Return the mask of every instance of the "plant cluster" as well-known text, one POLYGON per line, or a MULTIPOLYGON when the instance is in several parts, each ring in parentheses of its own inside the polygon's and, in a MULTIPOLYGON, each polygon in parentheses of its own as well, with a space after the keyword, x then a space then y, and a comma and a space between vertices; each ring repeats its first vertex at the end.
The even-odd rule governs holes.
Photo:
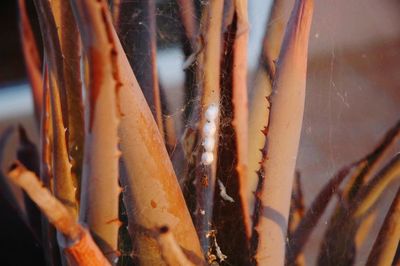
MULTIPOLYGON (((25 0, 19 0, 21 34, 25 59, 35 105, 35 111, 40 133, 40 145, 38 156, 25 156, 27 151, 36 155, 36 147, 29 141, 24 130, 20 128, 21 144, 17 154, 18 160, 9 170, 7 177, 25 191, 27 211, 21 211, 21 216, 39 237, 49 265, 57 265, 61 262, 77 265, 299 265, 305 264, 304 247, 331 199, 337 195, 339 200, 329 222, 321 247, 318 265, 353 265, 356 254, 356 233, 385 188, 400 175, 400 153, 386 163, 390 148, 400 136, 400 121, 391 129, 373 152, 338 171, 321 190, 308 208, 304 206, 300 174, 294 175, 304 111, 307 69, 308 43, 313 10, 313 0, 296 0, 286 28, 281 22, 269 23, 266 31, 257 82, 248 90, 247 79, 247 46, 249 34, 247 0, 218 0, 202 1, 200 24, 196 19, 196 9, 193 1, 178 0, 182 29, 182 41, 186 57, 185 70, 186 75, 185 100, 187 106, 182 119, 186 132, 177 132, 165 113, 169 106, 158 82, 155 1, 55 0, 33 0, 39 18, 44 54, 40 57, 25 6, 25 0), (127 19, 138 19, 138 31, 127 30, 127 19), (119 36, 130 35, 121 43, 119 36)), ((398 191, 368 259, 368 265, 399 265, 399 255, 395 258, 400 236, 400 193, 398 191)), ((275 0, 272 6, 269 22, 276 20, 283 1, 275 0)), ((6 183, 2 187, 11 203, 15 200, 6 183)), ((8 130, 1 137, 2 148, 9 135, 8 130)))

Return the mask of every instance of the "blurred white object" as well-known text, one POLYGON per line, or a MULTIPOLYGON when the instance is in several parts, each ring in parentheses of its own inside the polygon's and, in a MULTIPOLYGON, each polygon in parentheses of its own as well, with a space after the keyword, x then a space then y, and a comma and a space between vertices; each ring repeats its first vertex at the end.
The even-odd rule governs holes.
POLYGON ((201 163, 204 165, 209 165, 213 162, 214 158, 214 156, 212 152, 204 152, 201 157, 201 163))
POLYGON ((215 121, 218 115, 218 106, 213 104, 211 105, 210 105, 207 109, 205 113, 205 118, 210 122, 211 122, 215 121))
POLYGON ((205 150, 205 151, 210 152, 212 152, 214 150, 215 142, 214 138, 208 138, 204 139, 204 140, 202 144, 205 150))
POLYGON ((0 123, 7 120, 11 120, 16 118, 29 116, 33 114, 33 109, 34 111, 33 105, 32 96, 30 88, 28 84, 19 84, 15 85, 12 85, 5 88, 0 89, 0 123))

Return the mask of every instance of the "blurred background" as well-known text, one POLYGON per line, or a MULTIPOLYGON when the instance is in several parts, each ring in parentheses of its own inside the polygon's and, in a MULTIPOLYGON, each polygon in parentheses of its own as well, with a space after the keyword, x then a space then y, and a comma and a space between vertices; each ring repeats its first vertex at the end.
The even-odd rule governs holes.
MULTIPOLYGON (((400 0, 326 0, 316 2, 310 43, 306 106, 297 168, 301 173, 307 206, 326 181, 341 167, 360 158, 375 147, 386 131, 400 119, 400 0)), ((34 121, 30 89, 27 83, 19 36, 18 23, 17 0, 1 0, 0 8, 0 132, 9 126, 21 124, 26 127, 30 138, 37 142, 37 126, 34 121)), ((174 106, 169 115, 178 120, 183 111, 182 94, 184 80, 183 63, 184 58, 179 41, 179 23, 176 2, 172 0, 158 0, 157 4, 158 42, 158 57, 160 81, 169 102, 174 106)), ((255 71, 258 65, 262 42, 271 4, 271 0, 249 0, 250 35, 249 50, 249 86, 251 86, 255 71)), ((370 224, 368 239, 357 251, 357 265, 364 265, 373 242, 396 189, 394 188, 385 193, 370 224)), ((319 242, 328 219, 325 215, 307 246, 306 257, 310 265, 314 265, 319 246, 319 242)), ((13 158, 15 152, 16 134, 9 144, 9 152, 3 167, 13 158)), ((27 1, 34 29, 38 33, 38 26, 32 2, 27 1)), ((286 21, 294 0, 287 0, 281 15, 286 21)), ((1 232, 0 238, 5 237, 6 232, 1 232)), ((399 152, 399 145, 392 152, 399 152)), ((6 221, 0 218, 0 226, 6 221)), ((37 42, 42 42, 37 34, 37 42)))

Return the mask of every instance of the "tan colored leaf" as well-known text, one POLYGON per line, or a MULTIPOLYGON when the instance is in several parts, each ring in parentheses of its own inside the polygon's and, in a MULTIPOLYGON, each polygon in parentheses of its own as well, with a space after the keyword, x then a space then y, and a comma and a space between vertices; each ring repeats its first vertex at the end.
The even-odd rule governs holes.
MULTIPOLYGON (((43 102, 40 125, 40 178, 43 185, 53 193, 54 191, 54 182, 52 172, 52 159, 53 133, 51 108, 50 91, 47 67, 45 66, 44 70, 43 87, 43 102)), ((54 265, 59 264, 60 252, 56 237, 56 229, 51 225, 47 219, 42 216, 42 243, 44 251, 47 254, 45 258, 49 265, 54 265)))
POLYGON ((211 230, 210 224, 212 220, 213 202, 216 180, 216 174, 219 128, 220 98, 220 66, 222 42, 221 43, 222 33, 221 31, 224 0, 210 1, 204 6, 202 16, 201 33, 204 40, 204 46, 199 55, 197 65, 197 77, 201 90, 201 95, 200 106, 196 111, 200 113, 192 113, 191 123, 198 122, 197 127, 198 142, 194 151, 197 156, 195 169, 196 187, 196 213, 195 222, 196 226, 203 250, 207 251, 210 245, 206 233, 211 230), (205 143, 206 139, 214 142, 213 146, 207 153, 208 157, 213 158, 207 163, 203 162, 201 157, 206 155, 206 149, 200 144, 205 143), (213 109, 215 114, 211 122, 206 120, 206 111, 213 109), (206 128, 209 126, 215 129, 212 134, 208 134, 206 128))
POLYGON ((323 187, 315 198, 302 219, 301 219, 299 224, 291 235, 287 248, 286 260, 289 265, 292 265, 297 258, 299 256, 311 234, 315 228, 318 222, 333 196, 338 192, 338 189, 343 180, 345 179, 352 167, 353 166, 346 166, 341 169, 334 177, 330 179, 328 183, 323 187))
MULTIPOLYGON (((289 251, 291 253, 290 245, 292 236, 299 224, 303 218, 305 213, 305 207, 303 193, 301 183, 301 177, 300 172, 296 171, 292 194, 288 226, 288 238, 286 252, 286 257, 287 259, 289 251)), ((294 261, 290 262, 286 259, 285 262, 285 266, 302 266, 306 265, 305 262, 305 258, 304 253, 300 253, 294 261)))
MULTIPOLYGON (((122 85, 119 96, 120 104, 122 114, 119 135, 121 139, 121 148, 126 169, 126 175, 121 177, 124 191, 129 222, 128 226, 132 239, 135 243, 135 253, 143 265, 154 265, 162 260, 156 239, 145 234, 146 230, 166 225, 171 229, 179 245, 184 249, 190 252, 199 259, 204 260, 197 235, 187 208, 161 136, 147 104, 126 58, 120 54, 118 61, 121 68, 122 85)), ((117 41, 118 52, 122 50, 117 41)))
POLYGON ((74 185, 77 189, 76 197, 79 198, 81 173, 82 169, 84 134, 83 110, 82 93, 82 85, 80 68, 81 52, 81 43, 79 34, 69 1, 61 0, 53 0, 51 3, 60 42, 61 50, 63 57, 63 70, 65 83, 66 97, 68 111, 67 115, 68 123, 67 133, 68 153, 72 167, 71 171, 74 179, 74 185))
POLYGON ((120 222, 118 218, 119 194, 121 190, 118 183, 119 173, 119 167, 118 163, 120 155, 118 147, 118 129, 120 118, 117 95, 121 86, 121 75, 118 62, 118 54, 122 52, 117 50, 113 37, 113 28, 106 1, 72 1, 82 40, 85 54, 88 60, 89 75, 88 100, 87 104, 89 108, 88 115, 86 122, 85 148, 81 195, 80 221, 87 223, 96 241, 107 258, 113 262, 117 257, 118 230, 120 226, 120 222))
POLYGON ((160 247, 162 256, 164 260, 167 265, 186 266, 191 266, 196 265, 190 261, 186 256, 176 241, 173 235, 170 230, 166 227, 161 227, 158 233, 157 240, 160 247))
POLYGON ((192 52, 196 52, 197 48, 197 41, 196 39, 198 34, 199 26, 197 21, 196 20, 196 12, 194 2, 193 0, 177 0, 179 7, 179 12, 182 23, 182 25, 184 29, 186 41, 188 41, 191 47, 190 49, 192 52))
POLYGON ((400 264, 400 240, 399 243, 397 247, 396 253, 392 263, 393 266, 399 266, 400 264))
POLYGON ((286 31, 277 65, 277 72, 273 87, 273 94, 271 98, 271 110, 266 143, 267 151, 267 158, 263 162, 265 177, 259 196, 262 204, 254 211, 258 212, 258 220, 255 224, 254 238, 257 245, 254 260, 261 265, 284 265, 287 226, 292 186, 295 166, 300 137, 303 116, 306 84, 307 60, 309 33, 313 11, 313 0, 296 0, 286 31))
MULTIPOLYGON (((125 199, 129 222, 128 226, 135 248, 134 253, 143 265, 152 265, 162 262, 161 254, 155 236, 149 236, 145 232, 154 228, 166 225, 170 228, 180 246, 201 260, 203 256, 195 230, 186 206, 163 141, 153 117, 112 26, 110 16, 105 7, 104 1, 74 1, 78 16, 78 25, 81 29, 82 39, 88 45, 92 45, 93 40, 90 34, 97 34, 104 26, 107 30, 108 36, 98 35, 94 47, 105 44, 107 39, 108 46, 100 52, 113 51, 118 69, 118 75, 121 79, 118 98, 121 115, 119 134, 126 173, 121 179, 125 195, 125 199), (92 26, 90 32, 84 31, 88 24, 92 26)), ((103 195, 114 195, 113 185, 110 185, 107 192, 97 191, 101 201, 111 201, 103 195)), ((110 167, 111 158, 106 162, 97 161, 97 165, 110 167)), ((93 64, 99 67, 110 67, 105 64, 93 64)), ((109 133, 102 132, 109 139, 113 139, 109 133)), ((87 54, 92 57, 104 56, 95 54, 87 54)), ((107 114, 98 116, 98 119, 104 119, 107 114)), ((110 112, 110 107, 102 112, 110 112)), ((101 208, 105 208, 103 204, 101 208)))
POLYGON ((376 202, 384 190, 396 177, 400 175, 400 154, 398 154, 382 169, 364 186, 360 190, 355 198, 350 202, 341 202, 342 206, 334 212, 322 243, 318 261, 319 265, 325 265, 329 264, 334 265, 347 265, 350 263, 354 263, 356 248, 355 237, 360 224, 360 220, 371 208, 376 202))
MULTIPOLYGON (((226 194, 230 196, 234 202, 230 203, 218 197, 214 199, 213 227, 218 233, 217 235, 219 246, 226 258, 227 264, 236 263, 243 266, 250 263, 249 248, 249 241, 251 232, 250 217, 247 200, 247 139, 247 44, 248 38, 247 1, 233 1, 233 15, 224 37, 224 57, 221 63, 221 75, 223 79, 221 83, 221 107, 219 143, 218 151, 217 174, 218 179, 226 188, 226 194)), ((215 247, 214 255, 218 256, 219 251, 215 247)))
POLYGON ((400 136, 400 121, 397 121, 395 125, 389 129, 379 144, 374 150, 358 161, 356 166, 349 178, 349 181, 344 188, 341 199, 329 221, 327 230, 323 239, 319 255, 319 263, 323 265, 327 263, 339 264, 343 263, 345 264, 355 259, 356 237, 360 219, 352 219, 349 210, 349 206, 356 206, 355 203, 361 199, 355 199, 365 188, 366 184, 381 163, 387 156, 393 145, 400 136))
POLYGON ((53 129, 53 125, 51 109, 50 89, 48 73, 47 67, 46 66, 44 71, 43 94, 43 100, 40 127, 40 178, 43 183, 49 190, 53 192, 52 162, 51 158, 52 158, 53 129))
POLYGON ((8 174, 9 178, 19 186, 26 191, 29 196, 39 207, 43 213, 62 235, 65 247, 64 251, 69 259, 71 265, 79 265, 102 266, 110 265, 92 239, 88 231, 78 224, 75 219, 60 201, 53 197, 48 189, 44 188, 34 173, 27 170, 21 164, 17 163, 13 165, 8 174))
POLYGON ((248 175, 247 177, 248 157, 248 116, 247 87, 247 57, 249 30, 247 0, 235 0, 236 28, 235 38, 233 46, 232 90, 233 116, 232 125, 234 129, 236 142, 236 150, 237 156, 236 169, 239 181, 239 191, 238 191, 241 202, 246 233, 248 238, 250 238, 251 232, 251 226, 249 206, 247 195, 248 190, 247 185, 248 175))
POLYGON ((52 113, 53 128, 53 159, 54 193, 62 202, 66 204, 72 215, 76 217, 77 209, 77 204, 75 196, 75 189, 74 182, 71 175, 71 165, 69 161, 69 157, 67 145, 66 130, 68 126, 68 112, 64 72, 63 69, 63 58, 60 43, 57 32, 57 26, 51 8, 49 1, 43 0, 35 0, 34 2, 37 10, 44 46, 48 75, 52 113))
POLYGON ((375 209, 374 210, 368 213, 367 214, 360 222, 360 224, 354 239, 355 245, 356 243, 357 250, 359 250, 368 243, 368 237, 372 232, 373 227, 377 219, 378 215, 378 211, 379 210, 375 209))
POLYGON ((50 72, 49 74, 51 107, 53 136, 52 141, 53 145, 52 150, 52 155, 53 167, 52 167, 54 183, 54 193, 57 198, 66 205, 73 216, 77 218, 78 207, 75 195, 75 186, 74 186, 71 174, 71 165, 69 161, 69 157, 66 142, 65 129, 62 118, 62 114, 59 91, 53 76, 50 72))
POLYGON ((377 147, 362 160, 358 171, 351 177, 350 181, 344 190, 344 196, 349 202, 353 199, 361 188, 379 166, 379 164, 383 161, 393 145, 400 137, 400 119, 393 127, 389 129, 377 147))
POLYGON ((47 66, 48 66, 49 77, 54 76, 54 80, 59 90, 62 113, 62 118, 64 126, 68 129, 68 109, 66 87, 63 68, 63 57, 60 43, 57 31, 57 27, 53 13, 49 1, 45 0, 34 0, 34 2, 38 16, 42 37, 47 66))
MULTIPOLYGON (((274 61, 278 58, 284 32, 285 24, 282 8, 284 0, 274 0, 272 4, 271 10, 267 24, 263 42, 263 48, 256 74, 254 83, 251 88, 249 103, 248 138, 248 149, 247 188, 248 200, 251 207, 254 207, 254 193, 258 179, 257 172, 262 155, 259 150, 264 146, 265 141, 265 137, 261 130, 268 124, 269 109, 270 105, 267 97, 272 93, 272 83, 275 72, 275 66, 274 61)), ((250 212, 254 211, 251 208, 250 212)))
POLYGON ((118 33, 121 37, 121 43, 125 51, 130 64, 141 88, 148 104, 152 112, 162 136, 165 136, 164 132, 163 117, 158 76, 157 63, 157 47, 156 24, 156 1, 152 0, 146 1, 138 1, 122 0, 119 4, 118 33))
POLYGON ((377 200, 383 192, 394 179, 400 176, 400 153, 395 155, 393 159, 389 163, 360 190, 358 195, 354 199, 353 204, 349 207, 349 211, 355 219, 361 216, 366 213, 377 200))
POLYGON ((110 10, 111 9, 112 16, 114 25, 118 25, 119 21, 120 13, 121 12, 120 8, 121 4, 121 0, 112 0, 111 6, 110 10))
POLYGON ((366 266, 388 266, 392 265, 393 258, 395 257, 396 252, 400 237, 400 222, 399 224, 400 216, 400 187, 397 193, 387 214, 384 222, 381 228, 377 238, 372 248, 366 266))

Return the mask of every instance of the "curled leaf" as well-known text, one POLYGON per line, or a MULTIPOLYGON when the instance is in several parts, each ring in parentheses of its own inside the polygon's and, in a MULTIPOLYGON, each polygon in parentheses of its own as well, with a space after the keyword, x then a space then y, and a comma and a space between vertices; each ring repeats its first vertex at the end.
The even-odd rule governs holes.
POLYGON ((36 203, 43 213, 56 228, 63 235, 65 243, 65 252, 70 261, 71 265, 82 265, 103 266, 110 265, 94 242, 87 230, 77 223, 75 217, 70 214, 63 204, 53 197, 48 189, 44 188, 34 173, 26 169, 26 168, 18 162, 12 166, 8 174, 11 180, 27 192, 30 198, 36 203))

